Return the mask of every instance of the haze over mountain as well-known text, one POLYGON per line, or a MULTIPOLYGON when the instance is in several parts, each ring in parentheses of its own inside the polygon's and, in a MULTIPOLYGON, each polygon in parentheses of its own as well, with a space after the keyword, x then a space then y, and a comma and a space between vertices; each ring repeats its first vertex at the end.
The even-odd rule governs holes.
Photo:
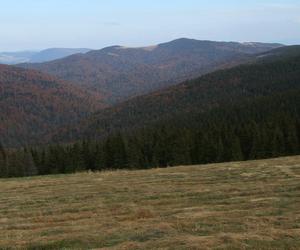
POLYGON ((5 146, 17 146, 36 143, 41 141, 41 136, 46 136, 52 133, 60 127, 72 123, 78 122, 80 118, 83 118, 95 111, 105 106, 102 101, 102 97, 98 93, 93 93, 79 87, 45 74, 32 70, 28 70, 12 66, 0 65, 0 105, 1 109, 0 116, 0 133, 1 143, 5 146))
POLYGON ((79 49, 75 48, 49 48, 51 49, 47 49, 40 51, 31 51, 9 52, 0 52, 0 63, 5 64, 15 64, 29 62, 27 63, 32 63, 45 62, 63 58, 74 54, 81 53, 85 53, 89 51, 90 51, 90 49, 80 48, 79 49))
POLYGON ((27 62, 29 61, 31 57, 37 53, 39 52, 33 51, 21 51, 19 52, 0 52, 0 63, 3 64, 15 64, 27 62))
POLYGON ((77 54, 58 60, 45 63, 35 64, 25 64, 19 65, 25 68, 35 69, 55 76, 94 91, 99 91, 106 94, 106 103, 111 104, 122 101, 131 97, 144 94, 176 84, 185 80, 194 78, 221 68, 225 68, 233 66, 249 60, 253 54, 259 53, 283 46, 279 44, 249 43, 223 42, 203 41, 183 38, 154 46, 137 48, 132 48, 117 46, 108 47, 101 50, 91 51, 85 54, 77 54))

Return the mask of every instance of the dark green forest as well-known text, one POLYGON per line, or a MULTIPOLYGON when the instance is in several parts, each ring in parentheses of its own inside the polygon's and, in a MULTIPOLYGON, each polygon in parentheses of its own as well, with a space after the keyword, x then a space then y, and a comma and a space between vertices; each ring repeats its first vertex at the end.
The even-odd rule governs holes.
POLYGON ((237 161, 300 154, 300 91, 289 91, 285 93, 266 97, 260 97, 220 108, 215 109, 197 116, 175 117, 171 120, 159 123, 154 126, 143 128, 130 133, 117 133, 104 139, 92 141, 87 140, 67 145, 52 145, 42 148, 24 148, 20 150, 5 150, 1 146, 0 155, 1 177, 7 177, 70 173, 89 170, 96 171, 110 169, 144 169, 156 167, 165 167, 179 165, 211 163, 229 161, 237 161))

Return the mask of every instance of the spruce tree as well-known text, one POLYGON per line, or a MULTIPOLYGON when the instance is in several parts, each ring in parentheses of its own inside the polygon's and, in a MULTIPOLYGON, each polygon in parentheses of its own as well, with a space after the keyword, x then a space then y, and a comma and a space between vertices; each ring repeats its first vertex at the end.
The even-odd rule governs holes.
POLYGON ((6 152, 3 146, 0 141, 0 177, 7 177, 8 173, 8 157, 6 152))

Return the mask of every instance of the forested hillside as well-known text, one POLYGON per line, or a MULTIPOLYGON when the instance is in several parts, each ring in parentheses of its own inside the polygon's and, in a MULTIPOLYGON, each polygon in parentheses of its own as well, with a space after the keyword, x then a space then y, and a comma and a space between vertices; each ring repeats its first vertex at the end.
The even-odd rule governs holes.
POLYGON ((194 80, 188 81, 173 87, 147 95, 134 98, 128 101, 110 108, 105 109, 98 112, 90 118, 83 120, 80 126, 72 127, 66 132, 58 133, 54 138, 57 142, 83 138, 97 139, 120 130, 127 131, 170 119, 174 117, 194 116, 207 111, 213 108, 234 103, 253 98, 266 96, 291 90, 295 90, 300 88, 300 56, 276 60, 269 63, 262 63, 242 65, 228 70, 223 70, 209 74, 194 80))
POLYGON ((102 101, 102 97, 98 94, 93 93, 71 84, 57 79, 55 77, 32 70, 27 70, 11 66, 0 65, 0 142, 7 147, 13 147, 44 142, 57 129, 68 124, 74 124, 83 118, 100 108, 105 107, 102 101))
POLYGON ((247 43, 223 42, 201 41, 190 39, 180 39, 154 46, 139 48, 131 48, 118 46, 114 46, 95 51, 91 51, 85 54, 75 55, 56 61, 39 64, 23 64, 22 67, 36 69, 56 76, 60 78, 85 87, 105 94, 105 101, 109 104, 113 104, 124 100, 131 97, 147 93, 170 86, 175 85, 185 80, 194 78, 221 68, 227 68, 241 63, 250 60, 252 55, 283 46, 279 44, 247 43))
POLYGON ((205 76, 156 93, 130 100, 123 104, 99 112, 91 119, 85 119, 81 126, 82 132, 76 127, 67 134, 56 134, 57 142, 79 140, 75 143, 64 145, 60 144, 39 148, 33 147, 15 151, 2 148, 1 155, 2 177, 22 176, 42 174, 68 173, 85 170, 119 169, 124 168, 137 169, 178 165, 255 159, 289 155, 300 154, 300 57, 292 57, 266 63, 240 66, 233 69, 220 71, 205 76))

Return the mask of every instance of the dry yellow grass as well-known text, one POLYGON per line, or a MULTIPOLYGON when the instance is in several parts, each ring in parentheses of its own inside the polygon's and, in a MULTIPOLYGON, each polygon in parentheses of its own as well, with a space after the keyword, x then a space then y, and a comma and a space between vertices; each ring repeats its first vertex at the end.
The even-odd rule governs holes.
POLYGON ((300 156, 267 160, 169 168, 140 171, 122 171, 98 173, 88 173, 27 178, 8 179, 0 180, 0 249, 149 249, 300 249, 300 156))

